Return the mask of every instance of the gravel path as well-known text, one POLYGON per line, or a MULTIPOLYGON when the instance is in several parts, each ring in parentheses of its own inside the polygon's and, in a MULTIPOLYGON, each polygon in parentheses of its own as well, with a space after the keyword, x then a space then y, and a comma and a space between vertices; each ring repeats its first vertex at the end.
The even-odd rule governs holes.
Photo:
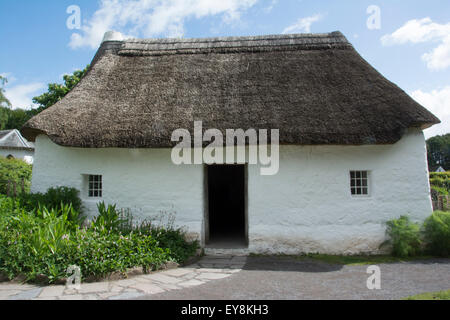
POLYGON ((368 277, 367 266, 351 266, 333 265, 311 260, 298 260, 287 257, 248 257, 247 262, 243 270, 227 278, 210 282, 204 285, 147 296, 140 297, 139 299, 205 300, 229 300, 272 299, 277 300, 296 299, 399 299, 416 294, 450 289, 450 259, 441 259, 400 263, 379 264, 381 272, 381 290, 369 290, 366 284, 368 277))

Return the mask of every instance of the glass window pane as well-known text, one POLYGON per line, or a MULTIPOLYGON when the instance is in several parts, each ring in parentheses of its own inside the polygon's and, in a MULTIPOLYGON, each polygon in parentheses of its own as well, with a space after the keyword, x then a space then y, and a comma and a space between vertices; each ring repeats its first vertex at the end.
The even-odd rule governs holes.
POLYGON ((365 178, 367 178, 367 171, 363 171, 362 173, 362 177, 365 178))

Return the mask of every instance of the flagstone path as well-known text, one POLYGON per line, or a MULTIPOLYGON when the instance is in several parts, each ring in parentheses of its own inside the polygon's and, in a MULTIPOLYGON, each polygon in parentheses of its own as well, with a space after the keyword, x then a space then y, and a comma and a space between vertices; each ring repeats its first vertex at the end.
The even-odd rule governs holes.
POLYGON ((223 279, 241 271, 246 263, 246 257, 221 255, 222 256, 206 256, 196 263, 188 266, 149 274, 132 277, 124 280, 108 281, 93 283, 84 283, 77 289, 62 285, 54 285, 43 287, 27 284, 16 283, 8 282, 0 283, 0 300, 111 300, 133 299, 154 294, 198 286, 213 280, 223 279))

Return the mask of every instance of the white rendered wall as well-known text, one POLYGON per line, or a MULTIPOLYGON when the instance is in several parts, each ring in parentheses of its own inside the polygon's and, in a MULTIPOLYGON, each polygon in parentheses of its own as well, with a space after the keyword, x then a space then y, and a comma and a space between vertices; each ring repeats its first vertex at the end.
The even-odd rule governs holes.
MULTIPOLYGON (((427 169, 425 140, 421 130, 411 130, 397 144, 382 146, 280 146, 280 170, 276 176, 261 176, 259 166, 248 165, 248 202, 249 252, 264 253, 299 253, 312 252, 349 254, 364 252, 378 252, 379 244, 385 240, 385 221, 406 214, 416 221, 423 221, 432 212, 427 169), (353 197, 350 192, 349 170, 370 170, 370 197, 353 197)), ((116 203, 119 208, 130 208, 135 218, 142 219, 155 215, 162 211, 176 211, 176 225, 186 227, 191 234, 203 239, 204 207, 204 188, 203 165, 173 165, 170 159, 171 149, 86 149, 59 147, 43 135, 39 135, 36 141, 35 161, 33 170, 32 191, 44 191, 53 186, 71 186, 82 190, 85 205, 91 215, 96 213, 96 201, 87 199, 82 174, 98 174, 103 176, 103 202, 116 203)))

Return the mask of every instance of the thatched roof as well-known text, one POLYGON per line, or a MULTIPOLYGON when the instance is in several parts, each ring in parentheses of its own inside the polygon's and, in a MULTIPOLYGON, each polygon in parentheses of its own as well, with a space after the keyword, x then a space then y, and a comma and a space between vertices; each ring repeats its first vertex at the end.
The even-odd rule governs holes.
POLYGON ((23 150, 34 151, 34 144, 28 141, 24 138, 22 136, 18 130, 14 129, 12 130, 4 130, 0 131, 0 149, 19 150, 23 150))
POLYGON ((225 134, 225 129, 280 129, 280 144, 336 144, 349 145, 372 144, 392 144, 399 140, 408 127, 428 127, 440 121, 395 85, 387 80, 364 60, 340 32, 328 34, 308 34, 229 38, 133 40, 103 42, 86 76, 66 97, 28 122, 23 129, 24 135, 33 141, 37 134, 44 133, 57 144, 76 147, 110 147, 137 148, 173 146, 171 135, 175 129, 185 128, 193 132, 193 121, 203 120, 203 129, 218 128, 225 134))

